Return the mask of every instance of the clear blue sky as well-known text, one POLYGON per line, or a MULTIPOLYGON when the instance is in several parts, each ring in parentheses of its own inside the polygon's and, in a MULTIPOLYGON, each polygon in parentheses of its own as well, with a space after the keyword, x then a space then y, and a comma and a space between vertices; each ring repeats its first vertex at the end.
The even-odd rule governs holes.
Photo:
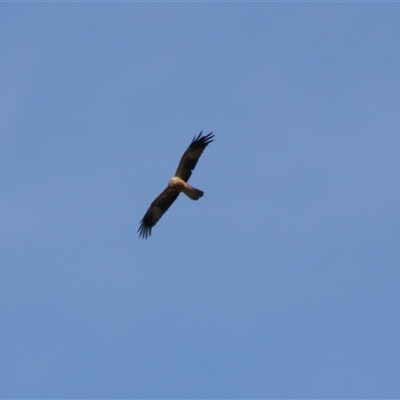
POLYGON ((400 397, 400 7, 400 3, 1 3, 0 8, 0 201, 1 325, 0 396, 8 398, 201 398, 400 397), (197 203, 181 195, 153 230, 150 240, 138 239, 137 228, 149 204, 167 185, 184 150, 201 129, 217 136, 204 153, 189 182, 206 193, 197 203))

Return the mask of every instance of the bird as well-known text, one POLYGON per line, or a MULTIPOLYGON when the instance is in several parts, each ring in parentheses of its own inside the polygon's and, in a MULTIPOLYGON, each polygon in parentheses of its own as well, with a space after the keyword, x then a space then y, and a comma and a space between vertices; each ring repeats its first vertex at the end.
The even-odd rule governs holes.
POLYGON ((138 229, 139 235, 142 239, 146 239, 151 236, 152 228, 169 208, 181 192, 188 196, 191 200, 197 200, 203 196, 204 192, 191 186, 187 183, 201 155, 206 147, 214 140, 214 136, 213 131, 202 137, 202 130, 197 137, 195 136, 181 158, 177 169, 174 175, 170 180, 167 187, 150 205, 141 221, 138 229))

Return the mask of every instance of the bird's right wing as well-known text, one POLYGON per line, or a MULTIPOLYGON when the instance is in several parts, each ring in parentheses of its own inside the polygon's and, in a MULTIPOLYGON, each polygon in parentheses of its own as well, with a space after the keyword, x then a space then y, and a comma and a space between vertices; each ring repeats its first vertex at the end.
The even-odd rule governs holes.
POLYGON ((139 236, 146 240, 151 234, 151 229, 168 209, 178 196, 179 192, 167 187, 151 204, 149 208, 144 216, 140 222, 140 225, 138 230, 139 236))

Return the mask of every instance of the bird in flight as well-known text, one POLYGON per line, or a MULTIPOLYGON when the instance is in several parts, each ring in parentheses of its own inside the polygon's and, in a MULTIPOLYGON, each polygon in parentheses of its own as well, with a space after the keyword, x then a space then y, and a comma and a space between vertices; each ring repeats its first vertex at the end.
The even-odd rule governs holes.
POLYGON ((141 221, 138 231, 141 238, 146 239, 151 235, 152 228, 158 221, 176 199, 181 191, 192 200, 197 200, 203 196, 204 192, 191 186, 187 183, 202 153, 209 143, 213 141, 214 136, 213 131, 202 137, 202 130, 199 135, 194 137, 191 143, 182 156, 174 176, 169 182, 167 187, 151 204, 141 221))

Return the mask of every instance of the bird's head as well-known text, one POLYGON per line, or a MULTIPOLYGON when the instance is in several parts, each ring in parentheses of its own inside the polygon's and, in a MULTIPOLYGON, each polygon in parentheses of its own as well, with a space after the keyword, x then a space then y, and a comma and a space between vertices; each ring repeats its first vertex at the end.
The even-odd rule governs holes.
POLYGON ((184 184, 180 178, 174 176, 169 182, 169 187, 177 189, 182 187, 184 184))

